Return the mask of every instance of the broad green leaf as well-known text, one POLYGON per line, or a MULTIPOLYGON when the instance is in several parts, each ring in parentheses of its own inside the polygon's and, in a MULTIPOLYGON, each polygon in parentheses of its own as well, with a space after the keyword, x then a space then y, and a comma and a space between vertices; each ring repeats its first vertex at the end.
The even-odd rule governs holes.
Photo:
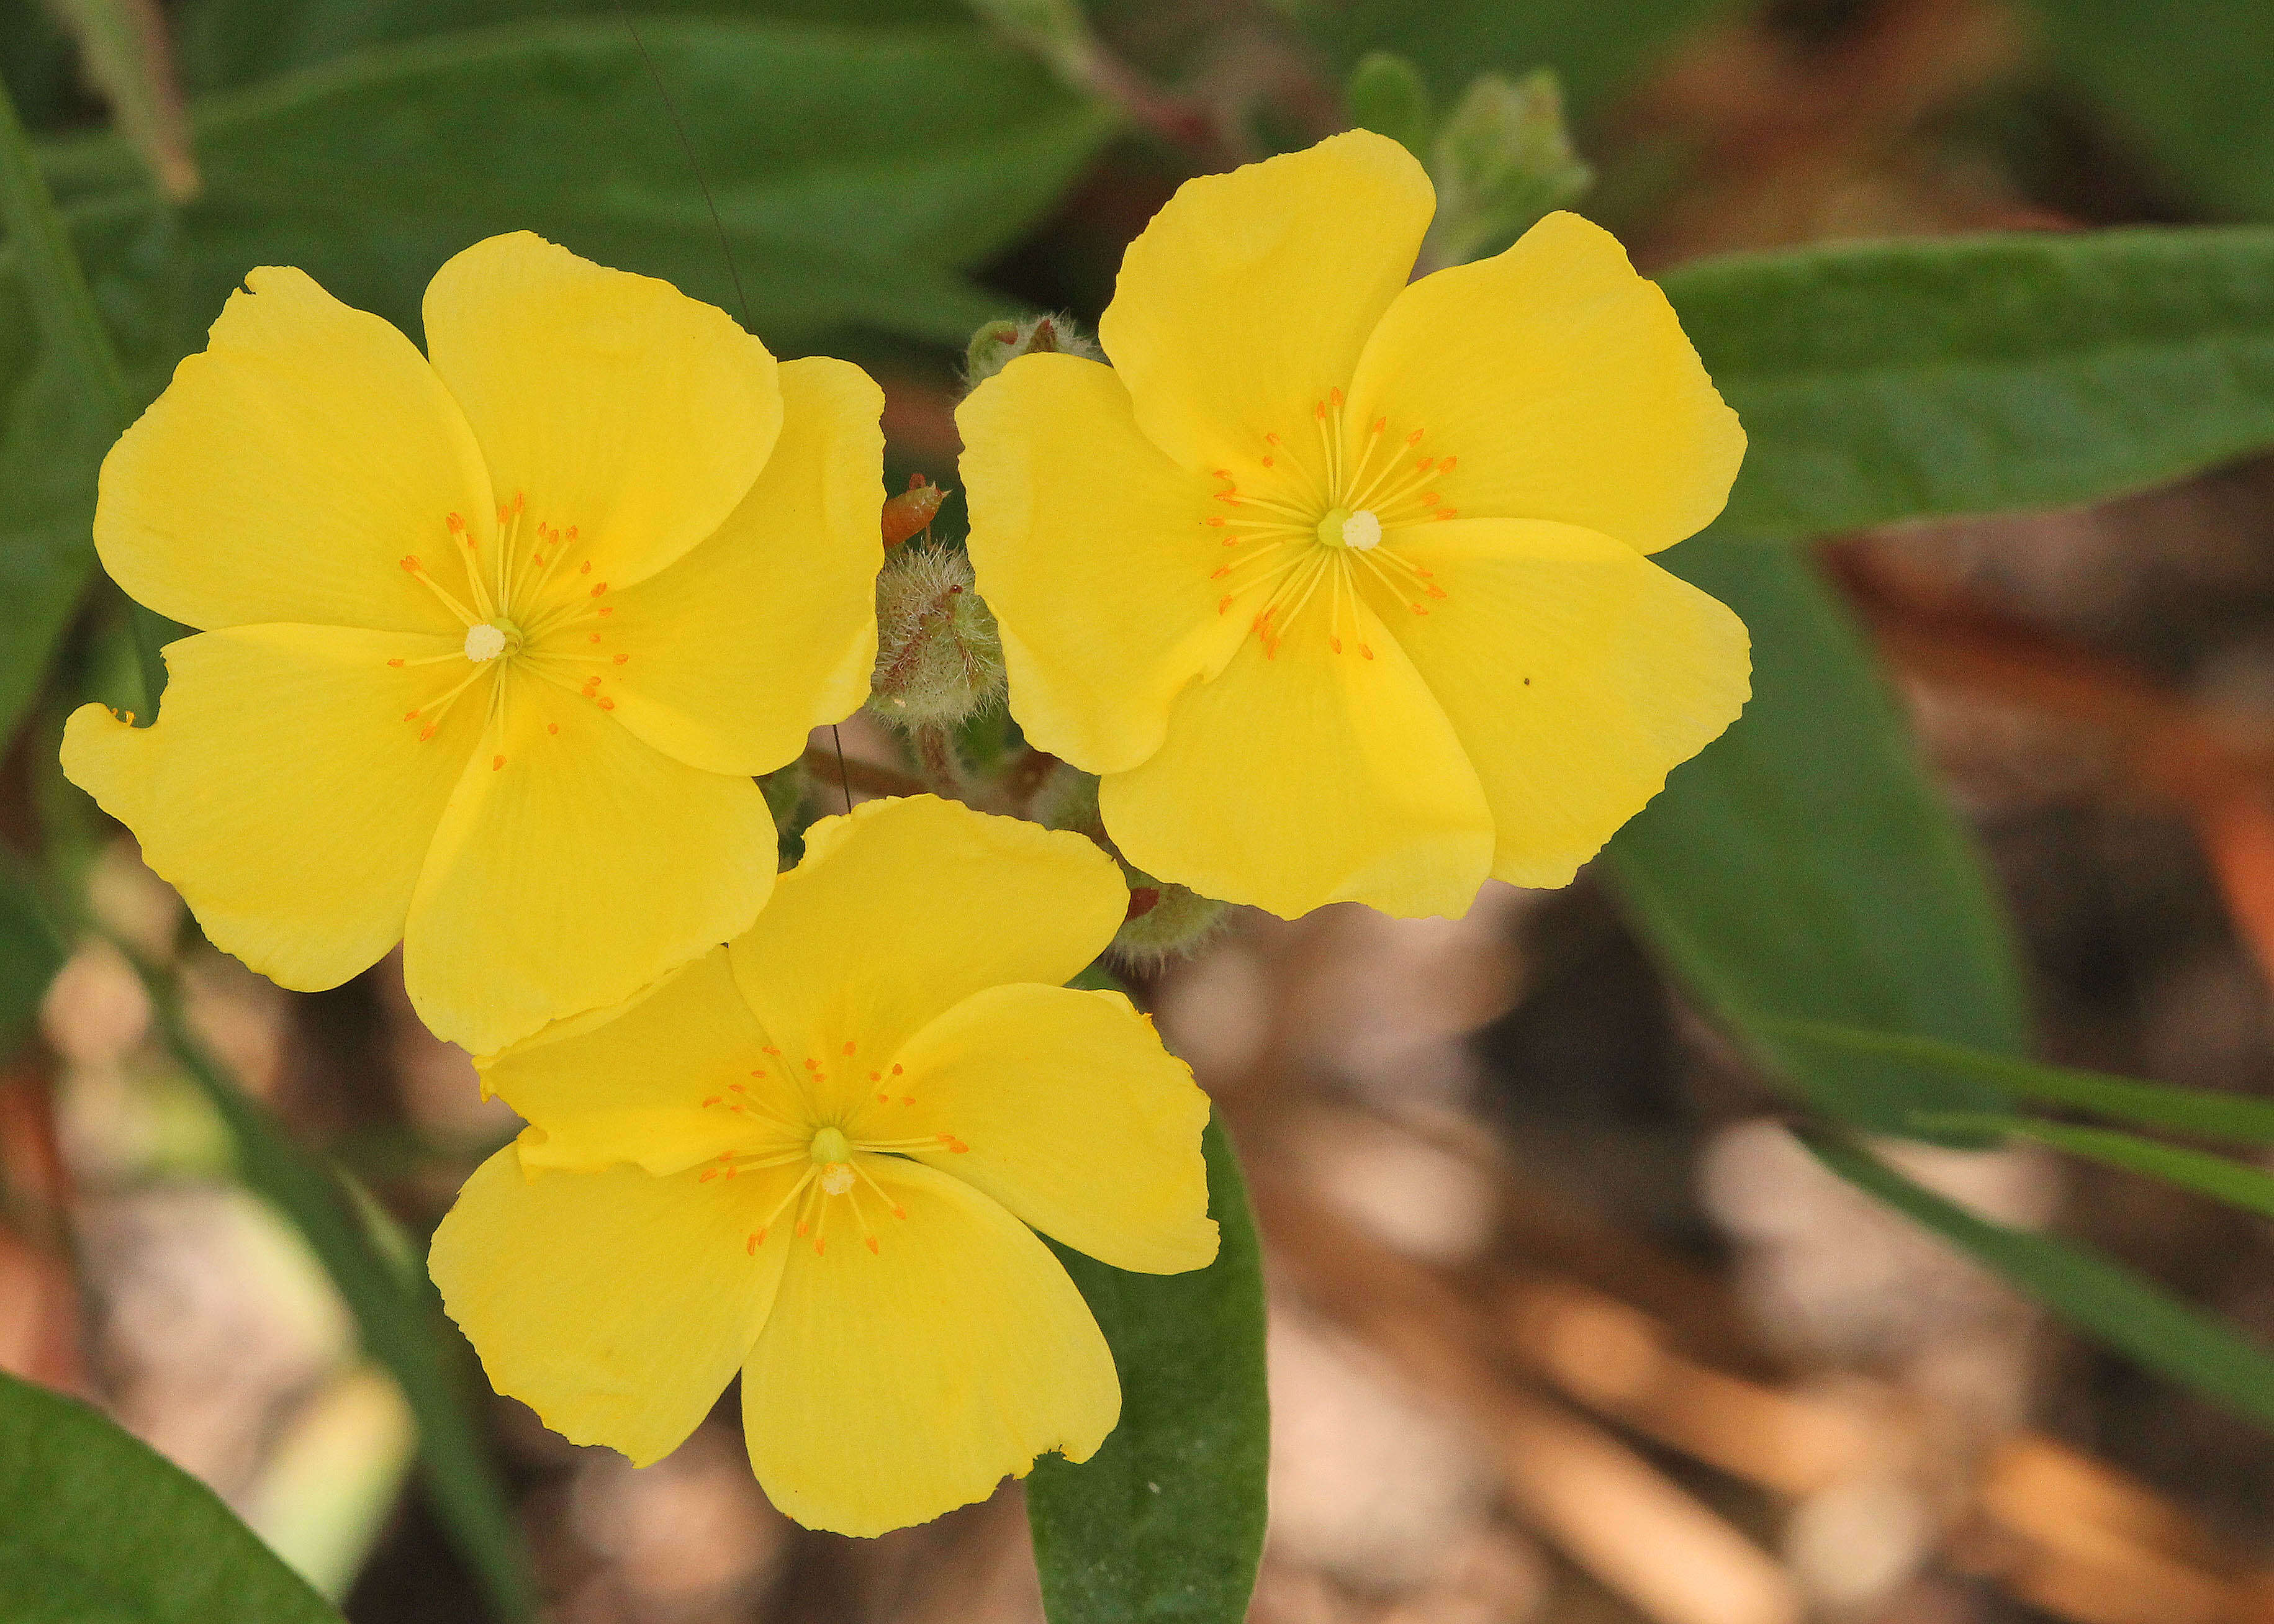
MULTIPOLYGON (((195 93, 236 88, 333 60, 368 46, 401 42, 517 20, 580 16, 614 18, 619 0, 189 0, 178 8, 177 49, 185 84, 195 93)), ((632 9, 643 22, 654 14, 732 15, 844 25, 951 26, 970 21, 961 0, 643 0, 632 9)))
POLYGON ((1990 1222, 1923 1187, 1855 1145, 1814 1139, 1809 1148, 1832 1170, 1941 1237, 2095 1339, 2263 1426, 2274 1427, 2274 1356, 2167 1295, 2127 1269, 2064 1241, 1990 1222))
POLYGON ((1221 1252, 1209 1268, 1180 1275, 1126 1274, 1056 1247, 1112 1346, 1123 1395, 1120 1423, 1095 1456, 1078 1467, 1054 1456, 1039 1460, 1027 1482, 1027 1500, 1046 1609, 1051 1624, 1240 1624, 1254 1584, 1264 1533, 1269 1416, 1264 1381, 1263 1292, 1259 1247, 1239 1165, 1219 1123, 1212 1120, 1203 1138, 1221 1252))
POLYGON ((260 1541, 209 1489, 86 1405, 0 1372, 0 1615, 13 1624, 343 1624, 339 1614, 260 1541))
POLYGON ((2157 1179, 2266 1217, 2274 1217, 2274 1176, 2213 1154, 2145 1139, 2119 1131, 2048 1122, 1999 1113, 1954 1113, 1931 1116, 1920 1125, 1948 1132, 2030 1139, 2073 1154, 2157 1179))
POLYGON ((2141 4, 2139 0, 2035 0, 2033 10, 2058 69, 2092 102, 2150 169, 2184 197, 2215 214, 2237 218, 2274 219, 2274 9, 2261 0, 2187 0, 2187 4, 2141 4))
POLYGON ((2108 500, 2274 444, 2274 229, 2225 228, 2137 229, 1861 244, 1723 258, 1669 272, 1661 282, 1718 386, 1742 418, 1751 445, 1723 520, 1734 531, 1788 539, 1924 516, 2047 508, 2108 500))
POLYGON ((1371 49, 1394 51, 1419 65, 1442 104, 1450 102, 1478 72, 1489 70, 1517 77, 1543 66, 1555 69, 1576 109, 1589 115, 1629 88, 1685 36, 1730 7, 1728 0, 1298 0, 1292 8, 1344 71, 1371 49))
POLYGON ((2013 942, 1969 839, 1924 778, 1903 726, 1851 620, 1798 553, 1731 538, 1714 530, 1660 555, 1668 568, 1730 605, 1750 627, 1753 645, 1753 698, 1727 734, 1671 774, 1665 790, 1611 841, 1608 868, 1635 920, 1662 958, 1801 1096, 1834 1117, 1901 1133, 1916 1110, 1996 1109, 2002 1093, 1980 1076, 1928 1071, 1879 1055, 1788 1049, 1764 1018, 1809 1019, 1929 1036, 1995 1052, 2020 1052, 2028 1030, 2013 942))
MULTIPOLYGON (((1000 252, 1059 197, 1113 126, 1113 116, 1060 89, 1039 64, 972 29, 861 30, 775 22, 659 17, 640 19, 644 56, 617 16, 518 25, 368 49, 257 87, 200 100, 192 116, 207 189, 183 215, 180 352, 192 348, 230 289, 256 263, 298 264, 339 297, 416 332, 419 294, 441 259, 489 233, 531 228, 599 261, 667 278, 694 296, 742 312, 709 206, 671 117, 675 106, 736 257, 754 329, 779 348, 849 324, 957 344, 995 309, 957 274, 1000 252)), ((122 145, 107 138, 53 145, 45 154, 57 189, 72 199, 133 192, 137 178, 122 145)))
POLYGON ((386 1254, 339 1179, 290 1143, 269 1113, 221 1071, 187 1026, 171 989, 147 974, 145 980, 166 1041, 226 1125, 245 1185, 276 1206, 305 1237, 356 1320, 365 1351, 395 1378, 419 1425, 422 1467, 437 1511, 478 1576, 494 1612, 504 1620, 526 1620, 534 1611, 531 1582, 502 1488, 467 1405, 467 1392, 452 1357, 439 1301, 418 1267, 386 1254))
POLYGON ((1871 1057, 1924 1075, 1969 1079, 2013 1099, 2073 1109, 2132 1124, 2248 1146, 2274 1145, 2274 1101, 2248 1096, 2187 1089, 2016 1059, 1933 1039, 1816 1022, 1763 1019, 1755 1024, 1796 1059, 1871 1057))

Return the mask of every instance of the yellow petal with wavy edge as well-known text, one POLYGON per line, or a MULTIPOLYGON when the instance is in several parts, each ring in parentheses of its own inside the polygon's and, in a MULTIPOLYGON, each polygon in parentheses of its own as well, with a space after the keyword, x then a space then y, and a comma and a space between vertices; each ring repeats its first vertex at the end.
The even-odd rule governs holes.
POLYGON ((979 590, 997 615, 1010 684, 1010 705, 1030 741, 1088 771, 1105 772, 1133 766, 1158 748, 1175 696, 1194 678, 1213 675, 1231 656, 1242 628, 1214 612, 1227 530, 1204 523, 1224 512, 1209 500, 1217 482, 1180 470, 1138 432, 1126 390, 1110 368, 1079 357, 1054 354, 1023 357, 980 387, 956 413, 966 447, 960 463, 971 513, 969 550, 979 590))
POLYGON ((1392 433, 1421 432, 1419 453, 1455 465, 1429 481, 1439 500, 1465 516, 1552 520, 1596 530, 1650 553, 1695 533, 1722 510, 1746 445, 1736 416, 1719 397, 1662 292, 1634 272, 1615 238, 1577 215, 1550 214, 1499 257, 1426 276, 1399 294, 1373 336, 1349 391, 1349 422, 1361 426, 1384 417, 1392 433))
POLYGON ((1152 1028, 1119 994, 1016 984, 978 992, 923 1028, 899 1052, 906 1074, 897 1083, 916 1103, 877 1111, 868 1119, 911 1138, 953 1140, 907 1153, 976 1187, 1035 1229, 1114 1267, 1155 1274, 1176 1273, 1208 1265, 1218 1246, 1200 1140, 1210 1107, 1186 1065, 1167 1054, 1152 1028))
POLYGON ((434 1236, 428 1265, 448 1311, 475 1347, 495 1391, 527 1402, 548 1426, 576 1443, 609 1446, 644 1466, 674 1449, 706 1415, 750 1349, 776 1298, 786 1249, 748 1247, 748 1234, 790 1181, 781 1170, 705 1184, 692 1172, 661 1179, 631 1168, 525 1175, 511 1146, 490 1157, 469 1179, 434 1236))
POLYGON ((1400 628, 1400 643, 1444 709, 1481 781, 1496 824, 1494 876, 1531 887, 1561 885, 1662 786, 1668 771, 1716 739, 1738 715, 1749 694, 1749 635, 1725 605, 1610 538, 1570 526, 1496 520, 1459 521, 1419 525, 1389 538, 1404 557, 1433 572, 1447 594, 1428 616, 1400 628))
POLYGON ((555 1019, 618 1002, 747 926, 771 893, 777 861, 774 829, 759 788, 747 778, 709 773, 678 762, 636 738, 590 700, 518 671, 508 673, 502 721, 489 727, 448 804, 411 903, 406 935, 405 979, 414 1007, 432 1031, 480 1055, 498 1050, 555 1019))
POLYGON ((870 1156, 862 1164, 905 1209, 905 1219, 882 1215, 880 1202, 867 1198, 879 1245, 871 1254, 850 1219, 832 1216, 825 1256, 794 1243, 778 1299, 743 1371, 745 1437, 759 1481, 776 1507, 806 1526, 870 1537, 987 1497, 1005 1476, 1024 1476, 1038 1455, 1055 1450, 1079 1462, 1092 1455, 1118 1418, 1119 1389, 1110 1351, 1079 1291, 1035 1234, 986 1196, 928 1167, 870 1156))
POLYGON ((1249 636, 1219 678, 1188 689, 1175 708, 1163 748, 1139 767, 1102 778, 1099 802, 1107 832, 1133 865, 1216 898, 1253 904, 1290 919, 1331 902, 1353 899, 1399 916, 1464 914, 1488 870, 1494 831, 1484 795, 1443 710, 1368 607, 1340 612, 1342 651, 1332 651, 1323 621, 1297 624, 1268 656, 1262 638, 1249 636))
POLYGON ((589 1169, 629 1162, 657 1176, 673 1174, 727 1152, 748 1136, 748 1116, 731 1109, 749 1089, 749 1073, 770 1041, 736 988, 723 944, 621 1004, 562 1021, 478 1064, 485 1086, 502 1097, 533 1126, 520 1140, 524 1166, 589 1169))
POLYGON ((859 1053, 828 1069, 823 1100, 859 1098, 861 1072, 888 1061, 917 1030, 977 990, 1007 982, 1064 983, 1103 951, 1126 915, 1128 894, 1118 867, 1088 839, 927 796, 864 803, 845 816, 820 820, 807 831, 804 861, 779 881, 773 898, 748 933, 730 944, 737 981, 764 1026, 787 1044, 858 1043, 859 1053))
POLYGON ((883 557, 877 530, 882 491, 881 390, 855 365, 816 357, 780 366, 783 427, 764 470, 720 530, 663 573, 613 597, 609 645, 629 656, 611 682, 620 723, 669 756, 712 771, 755 775, 778 768, 802 752, 810 727, 846 718, 866 698, 877 642, 873 583, 883 557))
POLYGON ((135 832, 149 866, 180 891, 215 944, 288 988, 310 991, 335 986, 375 962, 400 938, 422 861, 477 737, 478 715, 456 706, 426 742, 404 713, 424 708, 449 680, 447 665, 390 667, 388 660, 455 651, 455 640, 332 628, 267 625, 205 634, 173 642, 164 651, 170 677, 156 726, 130 728, 98 705, 84 705, 70 718, 61 755, 65 775, 135 832))
POLYGON ((621 589, 656 573, 715 532, 748 492, 772 451, 783 416, 773 357, 721 311, 687 297, 666 282, 597 266, 526 231, 485 239, 447 261, 426 289, 423 312, 431 360, 463 410, 487 462, 498 505, 523 497, 532 520, 565 531, 575 526, 599 577, 621 589))
POLYGON ((1197 471, 1261 451, 1267 432, 1311 434, 1313 406, 1349 384, 1370 333, 1408 279, 1434 210, 1434 192, 1421 167, 1397 141, 1356 130, 1297 152, 1186 183, 1126 251, 1113 299, 1100 321, 1100 340, 1134 400, 1137 424, 1165 453, 1197 471))
POLYGON ((172 618, 205 629, 280 621, 450 635, 463 623, 400 567, 404 555, 419 555, 463 600, 466 577, 448 520, 456 512, 485 538, 494 526, 484 462, 458 407, 413 345, 387 322, 338 303, 299 269, 261 267, 229 299, 203 352, 181 362, 169 387, 109 451, 102 470, 94 538, 106 570, 132 597, 172 618))

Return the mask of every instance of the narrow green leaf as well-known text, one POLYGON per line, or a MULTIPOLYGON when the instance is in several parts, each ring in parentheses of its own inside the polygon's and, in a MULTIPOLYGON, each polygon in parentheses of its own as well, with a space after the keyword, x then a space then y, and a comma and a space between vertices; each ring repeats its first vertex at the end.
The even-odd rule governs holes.
POLYGON ((1055 1246, 1111 1344, 1123 1391, 1121 1421, 1095 1456, 1078 1467, 1054 1456, 1039 1461, 1027 1481, 1027 1500, 1050 1624, 1240 1624, 1254 1582, 1264 1534, 1269 1417, 1264 1380, 1263 1297, 1260 1251, 1238 1162, 1219 1123, 1212 1119, 1203 1138, 1221 1251, 1209 1268, 1174 1276, 1127 1274, 1055 1246))
POLYGON ((2274 1428, 2274 1356, 2170 1297, 2127 1269, 2067 1243, 1985 1221, 1909 1179, 1855 1145, 1824 1139, 1809 1140, 1809 1148, 1832 1170, 1939 1235, 2097 1340, 2261 1425, 2274 1428))
POLYGON ((2106 500, 2274 444, 2274 229, 2140 229, 1858 244, 1717 259, 1672 271, 1661 283, 1717 384, 1742 417, 1751 444, 1724 519, 1735 531, 1787 539, 1923 516, 2047 508, 2106 500))
POLYGON ((12 1054, 31 1030, 48 989, 63 966, 66 955, 64 941, 36 891, 27 883, 12 859, 0 859, 0 1058, 12 1054))
POLYGON ((1970 840, 1924 778, 1905 730, 1851 620, 1800 554, 1726 537, 1716 529, 1660 555, 1667 567, 1730 605, 1751 629, 1754 695, 1728 733, 1670 776, 1666 789, 1612 840, 1608 867, 1634 919, 1662 958, 1797 1095, 1836 1118, 1889 1132, 1908 1132, 1916 1111, 1998 1109, 2005 1098, 1993 1080, 1870 1053, 1793 1049, 1766 1019, 1796 1019, 1930 1036, 1992 1052, 2020 1053, 2028 1032, 2014 945, 1970 840))
MULTIPOLYGON (((339 297, 415 332, 424 285, 442 259, 489 233, 532 229, 598 261, 659 276, 739 315, 743 303, 723 260, 719 227, 732 244, 755 330, 779 349, 851 324, 957 345, 999 304, 976 296, 961 274, 1013 244, 1071 184, 1115 125, 1115 116, 1060 88, 1042 64, 976 29, 866 30, 715 18, 643 18, 644 56, 618 17, 521 24, 368 49, 192 108, 207 192, 183 218, 177 303, 190 320, 177 350, 188 350, 250 265, 299 265, 339 297), (692 166, 670 114, 674 107, 695 154, 692 166), (697 166, 719 211, 715 226, 697 166)), ((108 138, 54 145, 45 154, 56 184, 89 199, 132 192, 139 182, 123 147, 108 138)))
POLYGON ((154 0, 50 0, 79 34, 87 73, 111 103, 120 132, 139 154, 162 192, 176 202, 195 196, 200 182, 168 46, 165 14, 154 0))
POLYGON ((13 1624, 343 1624, 339 1614, 266 1547, 209 1489, 86 1405, 0 1372, 0 1615, 13 1624))
POLYGON ((2062 1106, 2132 1124, 2248 1146, 2274 1145, 2274 1101, 2182 1088, 2105 1074, 2029 1062, 1929 1038, 1817 1022, 1763 1019, 1755 1024, 1792 1056, 1811 1057, 1875 1056, 1893 1065, 1971 1080, 2013 1099, 2062 1106))
POLYGON ((365 1350, 395 1379, 419 1424, 422 1466, 437 1510, 479 1580, 496 1615, 515 1621, 533 1616, 534 1593, 501 1485, 466 1404, 466 1393, 448 1357, 440 1305, 421 1272, 385 1256, 337 1178, 292 1145, 267 1111, 222 1073, 188 1028, 170 988, 146 972, 145 981, 165 1038, 187 1072, 222 1117, 235 1147, 240 1176, 248 1188, 272 1202, 295 1224, 314 1252, 357 1321, 365 1350))
POLYGON ((2187 0, 2187 4, 2141 4, 2138 0, 2035 0, 2033 9, 2058 66, 2144 159, 2146 167, 2190 200, 2218 214, 2239 218, 2274 219, 2274 9, 2261 0, 2187 0))
POLYGON ((2119 1131, 2074 1125, 1998 1113, 1929 1114, 1919 1124, 1923 1129, 1992 1138, 2008 1135, 2032 1139, 2079 1156, 2166 1182, 2263 1216, 2274 1217, 2274 1177, 2216 1155, 2142 1139, 2119 1131))

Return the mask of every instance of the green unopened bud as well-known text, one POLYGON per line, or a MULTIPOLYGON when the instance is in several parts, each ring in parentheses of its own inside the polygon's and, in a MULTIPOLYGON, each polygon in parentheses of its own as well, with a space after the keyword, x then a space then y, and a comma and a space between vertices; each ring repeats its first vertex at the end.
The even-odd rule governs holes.
POLYGON ((1429 160, 1428 143, 1434 122, 1434 109, 1429 91, 1418 69, 1409 60, 1387 51, 1368 52, 1352 69, 1344 93, 1352 124, 1398 141, 1427 165, 1429 160))
POLYGON ((1543 69, 1516 83, 1493 72, 1474 79, 1432 142, 1428 168, 1438 194, 1438 211, 1424 253, 1439 265, 1460 265, 1502 251, 1546 214, 1576 201, 1593 183, 1593 170, 1576 154, 1565 124, 1560 89, 1554 72, 1543 69))
POLYGON ((877 582, 879 644, 869 706, 878 714, 905 727, 953 727, 1001 698, 1005 687, 999 637, 993 615, 975 591, 968 558, 958 549, 913 545, 898 549, 887 560, 877 582))
POLYGON ((1129 913, 1108 948, 1109 958, 1127 967, 1150 967, 1170 959, 1190 955, 1211 937, 1224 925, 1228 912, 1226 904, 1198 894, 1182 884, 1161 882, 1124 865, 1130 885, 1129 913))
POLYGON ((973 388, 999 372, 1018 357, 1030 353, 1067 353, 1092 360, 1103 358, 1101 350, 1068 315, 1051 314, 1016 320, 1005 320, 988 323, 975 332, 967 350, 965 380, 967 388, 973 388))

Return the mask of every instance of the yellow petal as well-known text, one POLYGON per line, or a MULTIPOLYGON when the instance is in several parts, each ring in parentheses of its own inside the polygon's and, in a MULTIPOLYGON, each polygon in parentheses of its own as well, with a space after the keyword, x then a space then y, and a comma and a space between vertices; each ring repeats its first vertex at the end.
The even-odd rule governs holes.
POLYGON ((1136 422, 1165 453, 1197 471, 1257 453, 1266 432, 1312 432, 1311 410, 1334 389, 1347 387, 1370 332, 1409 277, 1434 209, 1434 192, 1420 165, 1395 140, 1354 130, 1298 152, 1186 183, 1126 251, 1113 299, 1100 322, 1100 341, 1134 399, 1136 422))
POLYGON ((1179 470, 1137 431, 1126 391, 1110 368, 1077 357, 1058 354, 1024 357, 980 387, 956 414, 966 445, 960 465, 971 512, 970 552, 979 590, 997 615, 1010 683, 1010 705, 1030 741, 1088 771, 1114 771, 1137 763, 1158 748, 1171 703, 1188 681, 1219 670, 1240 635, 1240 626, 1214 613, 1227 530, 1207 527, 1216 481, 1179 470))
POLYGON ((1608 537, 1564 525, 1489 519, 1418 525, 1390 538, 1404 556, 1434 573, 1447 597, 1398 632, 1407 654, 1440 700, 1480 778, 1497 827, 1494 876, 1525 886, 1560 886, 1663 786, 1667 773, 1720 734, 1738 714, 1749 694, 1749 639, 1743 624, 1724 605, 1608 537))
POLYGON ((447 808, 410 908, 404 972, 412 1003, 430 1029, 479 1055, 497 1050, 557 1019, 616 1003, 744 928, 768 898, 777 862, 774 830, 759 788, 747 778, 709 773, 674 760, 634 737, 590 701, 515 671, 501 723, 488 729, 447 808))
POLYGON ((882 492, 881 391, 857 366, 814 357, 779 368, 784 424, 764 471, 720 530, 666 571, 613 598, 610 643, 629 656, 612 683, 620 723, 669 756, 713 771, 753 775, 776 769, 802 752, 810 727, 846 718, 866 698, 877 645, 873 583, 883 557, 877 527, 882 492))
POLYGON ((485 538, 493 524, 483 460, 459 409, 413 344, 384 320, 341 304, 297 268, 259 267, 228 301, 203 353, 182 361, 169 387, 105 457, 94 536, 105 568, 132 597, 175 619, 206 629, 267 622, 298 622, 446 634, 462 623, 399 565, 406 553, 422 557, 463 597, 464 572, 447 520, 457 512, 485 538))
POLYGON ((872 1255, 846 1217, 832 1214, 820 1258, 806 1244, 793 1250, 779 1297, 743 1371, 745 1432, 757 1476, 774 1506, 807 1526, 864 1537, 922 1522, 989 1495, 1005 1475, 1023 1476, 1038 1455, 1055 1450, 1079 1462, 1092 1455, 1118 1419, 1120 1392, 1111 1354, 1088 1309, 1061 1267, 1032 1232, 985 1195, 928 1168, 883 1157, 863 1162, 905 1208, 904 1220, 881 1215, 881 1202, 863 1198, 880 1245, 872 1255))
POLYGON ((525 231, 478 242, 444 264, 426 290, 423 313, 432 362, 463 409, 488 463, 497 504, 523 497, 534 520, 557 529, 577 528, 599 574, 619 590, 653 574, 715 532, 745 494, 766 461, 782 421, 774 358, 722 312, 687 297, 665 282, 599 267, 525 231))
POLYGON ((1107 945, 1126 914, 1127 892, 1118 867, 1088 839, 928 796, 864 803, 848 816, 821 820, 807 831, 805 859, 780 883, 756 925, 731 945, 736 979, 763 1025, 786 1044, 858 1041, 860 1052, 830 1071, 830 1087, 852 1099, 857 1075, 885 1062, 920 1028, 977 990, 1007 982, 1064 983, 1107 945))
POLYGON ((1457 462, 1432 487, 1464 516, 1551 520, 1597 530, 1649 553, 1695 533, 1721 511, 1746 444, 1736 416, 1720 399, 1662 292, 1636 274, 1615 237, 1570 213, 1547 215, 1501 256, 1426 276, 1401 293, 1376 330, 1350 390, 1350 422, 1362 425, 1384 417, 1399 433, 1421 431, 1420 453, 1457 462))
POLYGON ((511 1146, 489 1158, 470 1178, 435 1233, 427 1264, 448 1312, 472 1343, 496 1392, 531 1404, 546 1425, 576 1443, 610 1446, 644 1466, 674 1449, 706 1415, 749 1350, 776 1297, 786 1248, 748 1249, 748 1233, 788 1182, 781 1171, 705 1185, 691 1172, 661 1179, 631 1168, 525 1175, 511 1146))
POLYGON ((1224 900, 1250 903, 1290 919, 1331 902, 1356 899, 1397 916, 1464 914, 1486 876, 1494 837, 1485 799, 1444 712, 1368 607, 1343 621, 1343 652, 1331 651, 1321 620, 1297 624, 1268 657, 1260 637, 1248 636, 1219 678, 1188 689, 1174 709, 1163 747, 1139 767, 1102 778, 1099 801, 1106 830, 1130 861, 1148 872, 1224 900))
POLYGON ((1217 1251, 1200 1141, 1209 1105, 1185 1064, 1168 1055, 1152 1028, 1119 994, 1014 984, 979 992, 926 1026, 900 1052, 911 1107, 887 1106, 864 1115, 864 1122, 913 1139, 951 1134, 954 1144, 908 1154, 982 1190, 1022 1220, 1071 1247, 1121 1269, 1173 1274, 1207 1265, 1217 1251))
POLYGON ((595 1169, 631 1161, 655 1176, 674 1173, 726 1152, 748 1137, 747 1117, 704 1102, 748 1087, 747 1074, 769 1041, 736 987, 723 944, 624 1003, 558 1023, 479 1064, 485 1083, 538 1130, 522 1138, 522 1161, 528 1167, 595 1169))
POLYGON ((156 726, 130 728, 98 705, 82 706, 69 720, 61 756, 65 774, 135 832, 147 863, 182 893, 213 942, 287 987, 310 991, 336 985, 378 960, 402 936, 410 898, 440 817, 474 744, 478 721, 467 707, 454 707, 433 738, 421 744, 418 723, 403 719, 450 682, 449 665, 389 667, 388 660, 453 652, 457 640, 320 627, 260 626, 177 640, 164 650, 170 678, 156 726))

